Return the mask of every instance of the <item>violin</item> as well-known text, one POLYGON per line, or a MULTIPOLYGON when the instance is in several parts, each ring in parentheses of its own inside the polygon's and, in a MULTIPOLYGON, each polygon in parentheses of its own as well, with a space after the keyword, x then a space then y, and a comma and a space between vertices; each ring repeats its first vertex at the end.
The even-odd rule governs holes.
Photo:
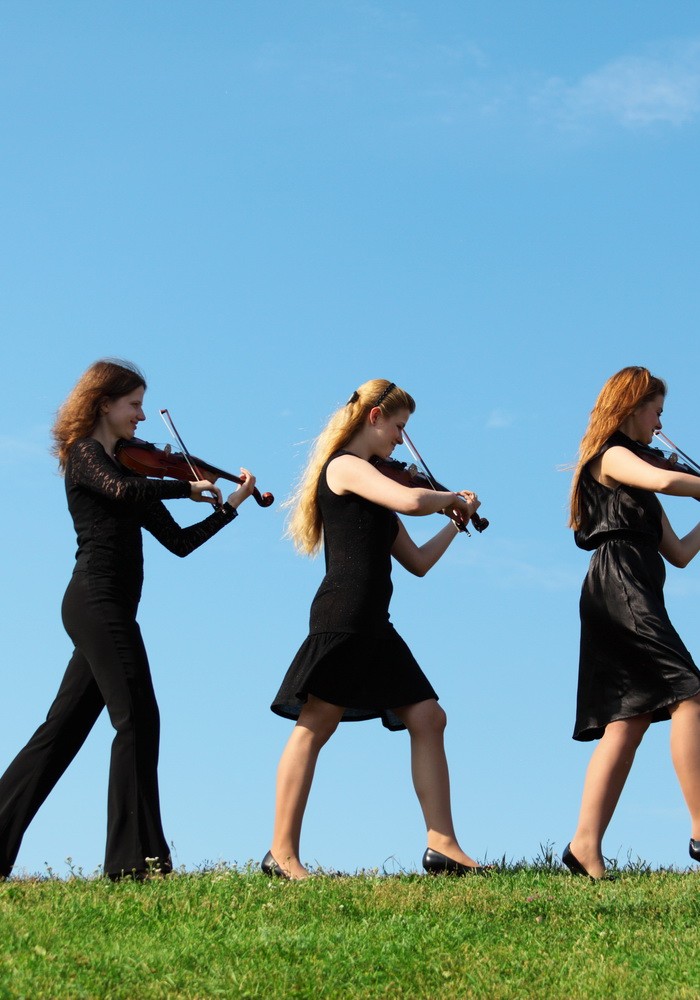
MULTIPOLYGON (((381 458, 375 456, 369 461, 379 472, 401 485, 411 488, 419 488, 432 489, 443 492, 452 492, 445 486, 419 470, 415 464, 408 464, 392 458, 381 458)), ((477 532, 485 531, 490 522, 474 513, 469 520, 477 532)), ((449 515, 460 531, 468 531, 465 521, 457 515, 449 515)))
MULTIPOLYGON (((153 478, 172 478, 187 482, 206 480, 213 482, 220 478, 241 485, 244 481, 241 477, 220 469, 194 456, 173 451, 170 445, 159 447, 154 444, 135 438, 131 440, 119 440, 115 448, 115 456, 126 469, 153 478)), ((252 494, 259 506, 268 508, 274 501, 273 495, 268 492, 261 494, 256 487, 252 494)))
POLYGON ((664 434, 655 430, 654 435, 660 439, 670 449, 668 453, 662 449, 634 442, 635 452, 639 457, 658 468, 684 473, 696 477, 700 476, 700 465, 687 455, 664 434), (681 454, 685 461, 678 459, 681 454))

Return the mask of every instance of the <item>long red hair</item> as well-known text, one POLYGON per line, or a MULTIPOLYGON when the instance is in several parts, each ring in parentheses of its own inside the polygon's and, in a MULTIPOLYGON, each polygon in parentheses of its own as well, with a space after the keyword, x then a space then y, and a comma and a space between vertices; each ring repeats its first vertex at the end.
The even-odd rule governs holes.
POLYGON ((588 426, 579 446, 579 454, 573 477, 570 498, 570 509, 569 526, 576 530, 581 526, 580 479, 583 467, 596 456, 606 441, 639 406, 659 395, 665 396, 667 391, 666 382, 651 374, 648 369, 638 366, 630 366, 620 370, 606 381, 591 412, 588 426))

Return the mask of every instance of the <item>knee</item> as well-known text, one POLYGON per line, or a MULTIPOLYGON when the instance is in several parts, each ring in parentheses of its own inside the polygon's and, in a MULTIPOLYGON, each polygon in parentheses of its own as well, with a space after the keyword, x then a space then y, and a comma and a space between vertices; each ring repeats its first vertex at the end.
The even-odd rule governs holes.
POLYGON ((693 697, 677 703, 669 708, 671 717, 692 715, 693 716, 700 716, 700 694, 693 697))
POLYGON ((421 735, 443 735, 447 724, 447 715, 437 701, 431 700, 415 705, 405 719, 407 727, 412 734, 421 735))
POLYGON ((633 752, 637 750, 651 722, 649 714, 626 720, 622 720, 609 724, 606 730, 606 735, 624 748, 633 752))
POLYGON ((312 724, 299 722, 297 726, 302 732, 304 737, 314 748, 319 749, 325 745, 334 733, 337 727, 338 723, 324 720, 323 722, 316 721, 312 724))
POLYGON ((296 728, 298 737, 303 738, 319 750, 330 738, 337 728, 343 710, 328 710, 325 706, 322 708, 307 702, 300 715, 296 728))
POLYGON ((115 705, 107 705, 111 724, 115 731, 122 736, 128 734, 142 734, 146 733, 157 736, 160 728, 160 715, 157 703, 154 698, 149 698, 139 702, 133 700, 115 705))

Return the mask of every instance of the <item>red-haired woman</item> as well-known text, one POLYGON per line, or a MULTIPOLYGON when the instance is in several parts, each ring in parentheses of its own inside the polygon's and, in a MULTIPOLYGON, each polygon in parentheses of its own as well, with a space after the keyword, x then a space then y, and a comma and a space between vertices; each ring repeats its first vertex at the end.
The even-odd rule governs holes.
POLYGON ((577 709, 573 739, 584 741, 599 740, 588 766, 577 829, 561 858, 572 872, 596 878, 606 877, 601 844, 644 734, 652 722, 671 719, 671 750, 674 767, 691 816, 690 856, 700 861, 700 673, 669 619, 664 602, 665 569, 662 556, 674 566, 685 567, 700 550, 700 523, 681 539, 674 533, 656 493, 700 498, 700 477, 657 467, 640 457, 637 445, 649 446, 655 430, 660 430, 667 385, 643 367, 624 367, 606 382, 591 413, 588 428, 582 440, 572 485, 570 519, 578 547, 594 551, 580 599, 581 633, 577 709))
POLYGON ((428 846, 422 861, 425 870, 463 875, 484 871, 459 847, 452 821, 448 770, 443 741, 446 716, 429 681, 389 620, 392 557, 410 572, 422 577, 440 559, 458 533, 451 520, 421 546, 415 544, 396 513, 419 516, 445 510, 469 519, 479 506, 477 495, 467 491, 456 493, 410 488, 388 479, 370 463, 374 455, 385 460, 402 440, 402 431, 416 406, 411 396, 398 386, 381 378, 365 382, 331 418, 318 438, 293 503, 288 532, 300 551, 309 555, 324 547, 327 571, 311 606, 309 635, 292 662, 272 706, 273 711, 297 722, 279 762, 274 834, 270 851, 261 864, 267 874, 300 880, 309 874, 300 859, 301 826, 318 755, 341 721, 381 718, 387 729, 410 731, 413 782, 426 821, 428 846))
POLYGON ((147 657, 136 617, 143 579, 142 527, 177 556, 186 556, 237 517, 237 508, 252 492, 256 479, 246 470, 242 470, 243 483, 223 504, 219 488, 207 480, 188 482, 149 479, 129 473, 114 458, 116 442, 133 438, 139 423, 144 420, 143 403, 146 381, 138 369, 125 361, 101 360, 85 371, 61 408, 53 428, 54 450, 65 479, 68 505, 77 534, 78 548, 74 571, 62 604, 63 622, 75 648, 47 718, 0 779, 0 878, 10 874, 28 824, 82 745, 105 704, 116 733, 112 746, 108 796, 108 823, 104 873, 115 880, 125 875, 142 878, 151 868, 166 873, 173 867, 161 822, 157 772, 159 740, 159 716, 147 657), (180 528, 161 501, 179 498, 218 503, 220 507, 201 522, 180 528))

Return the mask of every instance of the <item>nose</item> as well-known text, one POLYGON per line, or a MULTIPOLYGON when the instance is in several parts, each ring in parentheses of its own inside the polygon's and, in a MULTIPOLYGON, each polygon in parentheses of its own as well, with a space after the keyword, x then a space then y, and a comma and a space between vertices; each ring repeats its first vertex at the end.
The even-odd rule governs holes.
POLYGON ((141 409, 137 415, 137 420, 140 421, 145 421, 146 417, 143 411, 141 409))

